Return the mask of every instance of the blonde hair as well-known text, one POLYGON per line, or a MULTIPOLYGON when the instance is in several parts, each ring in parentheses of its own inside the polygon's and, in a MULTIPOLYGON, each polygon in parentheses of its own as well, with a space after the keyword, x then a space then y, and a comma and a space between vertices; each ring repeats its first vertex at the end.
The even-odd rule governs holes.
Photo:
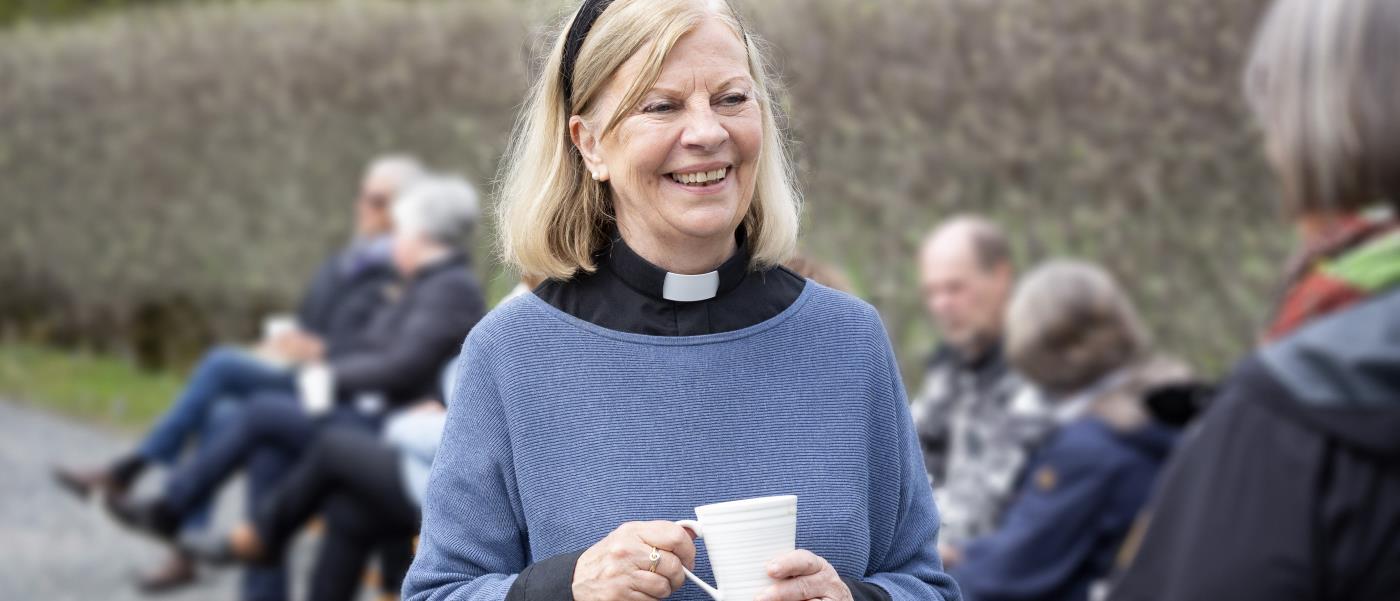
POLYGON ((1281 180, 1286 208, 1292 213, 1343 213, 1363 209, 1379 201, 1400 202, 1400 72, 1395 61, 1400 55, 1400 3, 1390 0, 1277 0, 1257 31, 1245 76, 1246 96, 1264 131, 1269 156, 1281 180))
POLYGON ((1037 267, 1018 284, 1006 313, 1006 355, 1014 367, 1038 386, 1054 394, 1067 394, 1083 389, 1108 374, 1145 357, 1151 342, 1135 308, 1110 275, 1100 267, 1083 261, 1054 260, 1037 267))
POLYGON ((762 117, 762 149, 758 158, 754 198, 744 219, 753 268, 778 265, 792 254, 796 244, 800 203, 791 162, 778 123, 772 83, 757 42, 744 29, 736 11, 724 0, 616 0, 598 17, 581 48, 574 68, 572 106, 567 107, 560 72, 567 25, 559 32, 517 122, 507 155, 497 208, 501 259, 522 273, 553 279, 568 279, 580 270, 592 272, 594 255, 607 243, 606 226, 613 218, 609 187, 592 180, 569 136, 568 121, 573 114, 586 115, 618 67, 639 51, 648 53, 638 79, 631 83, 614 113, 608 117, 600 137, 609 135, 658 78, 665 59, 678 40, 708 18, 715 17, 729 25, 744 43, 762 117))

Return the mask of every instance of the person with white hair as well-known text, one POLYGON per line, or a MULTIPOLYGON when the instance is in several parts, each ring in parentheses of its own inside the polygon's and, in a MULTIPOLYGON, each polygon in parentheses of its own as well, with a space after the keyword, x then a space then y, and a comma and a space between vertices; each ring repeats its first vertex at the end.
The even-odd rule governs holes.
MULTIPOLYGON (((473 227, 479 212, 474 188, 459 179, 432 177, 412 186, 393 204, 392 260, 401 281, 367 328, 350 343, 307 361, 299 370, 296 392, 268 390, 251 400, 233 426, 216 433, 198 457, 173 471, 159 496, 142 499, 118 497, 107 508, 122 523, 173 542, 183 517, 210 497, 240 468, 247 466, 253 508, 280 480, 297 458, 327 427, 346 427, 377 431, 388 413, 426 398, 439 398, 438 375, 486 311, 479 284, 469 268, 467 256, 453 244, 473 227)), ((286 598, 284 577, 280 587, 269 584, 243 593, 249 601, 286 598)), ((260 570, 281 570, 279 562, 260 570)))
POLYGON ((1115 600, 1211 599, 1287 601, 1319 599, 1375 601, 1400 599, 1400 219, 1400 4, 1397 0, 1276 0, 1260 26, 1245 74, 1246 94, 1262 130, 1265 153, 1281 185, 1283 208, 1295 224, 1300 244, 1260 349, 1237 365, 1210 404, 1195 435, 1178 452, 1153 501, 1138 551, 1112 594, 1115 600))
MULTIPOLYGON (((387 302, 383 290, 397 277, 390 260, 391 203, 398 195, 424 178, 428 172, 416 158, 400 154, 387 154, 374 159, 366 166, 355 202, 355 222, 351 243, 325 261, 313 276, 293 318, 269 319, 283 323, 251 350, 235 346, 218 346, 204 355, 183 390, 134 451, 98 469, 56 468, 55 477, 65 489, 83 498, 123 496, 149 464, 176 465, 191 439, 198 442, 212 438, 223 422, 231 418, 243 400, 256 391, 270 389, 291 390, 295 365, 347 344, 368 325, 372 316, 387 302)), ((176 553, 154 571, 141 576, 137 586, 145 592, 165 591, 194 582, 195 565, 189 557, 176 553)), ((184 527, 191 531, 204 529, 209 521, 209 506, 189 513, 184 527)))
POLYGON ((394 199, 427 177, 429 171, 416 159, 408 155, 391 154, 377 158, 367 167, 355 205, 355 228, 352 240, 347 247, 326 261, 317 272, 296 314, 296 328, 269 342, 272 352, 295 357, 310 342, 297 334, 305 334, 334 343, 335 338, 352 336, 367 324, 369 318, 383 301, 378 291, 386 281, 393 278, 393 270, 389 262, 389 244, 393 223, 390 212, 394 199))

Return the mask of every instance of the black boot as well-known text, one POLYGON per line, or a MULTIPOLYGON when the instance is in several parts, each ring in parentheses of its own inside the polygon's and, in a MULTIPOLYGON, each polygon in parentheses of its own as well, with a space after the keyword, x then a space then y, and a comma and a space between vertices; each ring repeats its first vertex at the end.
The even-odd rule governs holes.
POLYGON ((180 526, 181 516, 160 499, 132 499, 124 496, 109 498, 106 504, 109 513, 119 522, 126 526, 164 541, 173 542, 180 526))

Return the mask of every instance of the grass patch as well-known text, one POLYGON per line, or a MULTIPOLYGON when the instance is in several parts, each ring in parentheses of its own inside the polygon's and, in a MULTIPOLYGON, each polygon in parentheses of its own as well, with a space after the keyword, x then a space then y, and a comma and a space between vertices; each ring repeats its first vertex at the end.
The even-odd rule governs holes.
POLYGON ((126 429, 145 428, 167 406, 180 387, 182 380, 173 374, 145 372, 128 362, 115 358, 17 343, 2 343, 0 347, 0 396, 87 420, 126 429))

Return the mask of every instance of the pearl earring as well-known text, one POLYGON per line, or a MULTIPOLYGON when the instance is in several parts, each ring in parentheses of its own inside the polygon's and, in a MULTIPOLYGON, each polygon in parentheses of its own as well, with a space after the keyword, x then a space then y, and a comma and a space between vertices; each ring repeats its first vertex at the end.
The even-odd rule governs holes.
POLYGON ((591 172, 591 176, 594 181, 599 181, 600 177, 598 173, 595 171, 596 172, 591 172))

